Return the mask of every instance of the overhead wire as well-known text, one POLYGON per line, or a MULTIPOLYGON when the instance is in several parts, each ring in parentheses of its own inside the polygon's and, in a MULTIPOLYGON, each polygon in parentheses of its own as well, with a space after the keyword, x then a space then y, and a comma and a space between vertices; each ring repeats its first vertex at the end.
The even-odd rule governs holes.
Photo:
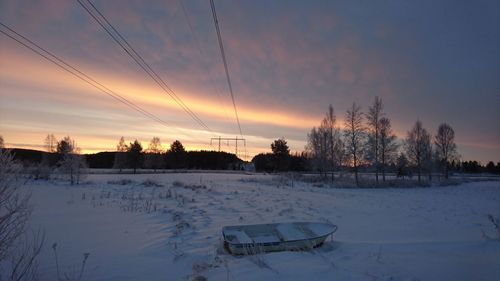
MULTIPOLYGON (((196 36, 192 22, 190 18, 187 10, 184 4, 183 5, 183 0, 179 0, 176 2, 178 2, 182 10, 183 14, 196 47, 200 55, 201 60, 202 60, 204 65, 208 72, 210 70, 209 66, 204 59, 207 55, 204 50, 197 35, 196 36)), ((229 115, 226 109, 226 106, 223 104, 221 94, 219 89, 212 76, 213 75, 208 75, 209 78, 214 90, 218 96, 219 102, 224 111, 224 116, 229 122, 229 115)))
POLYGON ((87 12, 106 32, 135 62, 137 64, 150 76, 153 81, 179 105, 192 119, 207 131, 213 132, 200 117, 187 106, 182 100, 150 66, 143 58, 108 20, 90 0, 86 0, 87 6, 83 0, 76 0, 87 12))
MULTIPOLYGON (((168 128, 173 128, 166 122, 157 116, 141 107, 105 86, 91 77, 65 61, 54 54, 28 38, 22 35, 4 23, 0 22, 0 26, 10 32, 0 29, 0 33, 1 33, 27 48, 37 54, 69 73, 107 95, 131 108, 132 109, 168 128)), ((181 131, 179 132, 190 138, 194 138, 181 131)))
POLYGON ((243 137, 243 135, 239 118, 236 105, 231 81, 229 72, 226 58, 222 39, 217 16, 214 1, 210 0, 211 9, 213 17, 217 35, 219 46, 224 67, 229 90, 231 97, 234 110, 237 123, 240 135, 243 137))
MULTIPOLYGON (((243 135, 239 118, 235 100, 230 76, 223 44, 222 38, 215 6, 214 0, 210 0, 211 9, 213 17, 220 50, 227 81, 229 90, 231 97, 237 123, 240 135, 243 139, 243 135)), ((247 153, 246 148, 246 140, 244 143, 244 148, 245 158, 247 153)))

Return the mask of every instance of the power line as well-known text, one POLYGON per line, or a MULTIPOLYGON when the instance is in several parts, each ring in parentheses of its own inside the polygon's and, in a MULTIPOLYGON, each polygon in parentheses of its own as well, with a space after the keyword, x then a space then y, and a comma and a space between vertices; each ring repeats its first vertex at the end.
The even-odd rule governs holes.
MULTIPOLYGON (((167 123, 155 115, 144 109, 115 92, 111 90, 91 77, 74 67, 57 56, 26 37, 17 32, 8 26, 0 22, 0 25, 8 31, 0 30, 1 33, 27 48, 37 54, 71 74, 81 80, 102 92, 116 100, 124 104, 145 116, 157 122, 166 127, 171 128, 167 123)), ((190 138, 192 137, 182 133, 190 138)))
POLYGON ((84 4, 81 0, 77 0, 78 2, 91 16, 108 34, 148 75, 159 85, 161 89, 171 97, 191 118, 207 131, 213 132, 177 95, 155 71, 150 66, 143 58, 129 43, 108 20, 96 7, 90 0, 85 0, 89 5, 84 4))
MULTIPOLYGON (((218 152, 222 151, 221 150, 221 141, 227 141, 227 142, 229 146, 229 141, 235 141, 235 155, 238 156, 238 141, 243 141, 246 150, 246 139, 242 138, 237 138, 239 137, 233 138, 223 138, 219 136, 220 137, 212 138, 211 137, 210 144, 211 146, 213 141, 215 140, 218 141, 218 152)), ((246 155, 246 151, 245 149, 245 153, 246 155)))
MULTIPOLYGON (((178 2, 182 10, 184 17, 189 28, 189 30, 192 36, 201 59, 203 63, 208 72, 210 68, 208 64, 204 59, 207 56, 194 30, 193 25, 190 19, 189 15, 185 6, 183 3, 183 0, 178 0, 178 2)), ((218 97, 220 105, 224 110, 224 116, 229 122, 229 115, 226 109, 226 107, 224 103, 223 105, 221 94, 219 88, 215 82, 213 77, 211 76, 213 75, 208 75, 209 78, 212 84, 212 86, 218 97)))
POLYGON ((236 106, 235 100, 230 77, 226 59, 221 34, 218 22, 214 1, 210 0, 210 3, 213 17, 215 25, 220 49, 224 67, 228 85, 232 101, 236 119, 240 135, 243 137, 242 131, 236 106))

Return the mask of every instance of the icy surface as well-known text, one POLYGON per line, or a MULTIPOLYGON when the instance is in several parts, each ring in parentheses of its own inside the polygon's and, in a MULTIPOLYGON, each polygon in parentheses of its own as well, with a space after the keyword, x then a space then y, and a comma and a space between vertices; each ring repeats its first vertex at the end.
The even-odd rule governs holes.
POLYGON ((40 262, 41 280, 56 280, 57 273, 52 245, 56 242, 61 275, 79 273, 84 252, 89 254, 83 280, 188 280, 195 276, 204 276, 209 280, 494 280, 500 280, 500 241, 488 238, 497 235, 488 217, 488 213, 500 219, 500 182, 480 182, 448 187, 397 189, 335 189, 314 187, 308 183, 284 184, 279 177, 270 175, 220 174, 183 174, 128 175, 91 175, 85 185, 71 186, 59 181, 25 183, 33 191, 32 202, 34 208, 31 223, 32 228, 42 227, 47 235, 40 262), (222 227, 227 225, 252 224, 291 221, 320 221, 332 223, 339 227, 332 242, 329 238, 322 247, 309 252, 280 252, 240 257, 229 256, 222 247, 222 227))

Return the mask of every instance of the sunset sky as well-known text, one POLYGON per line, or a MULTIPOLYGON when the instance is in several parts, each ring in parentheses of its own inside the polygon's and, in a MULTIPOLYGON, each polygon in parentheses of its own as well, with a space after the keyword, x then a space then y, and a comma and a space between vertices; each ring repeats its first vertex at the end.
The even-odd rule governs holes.
MULTIPOLYGON (((403 138, 418 118, 433 135, 441 122, 447 122, 455 129, 457 145, 463 160, 500 161, 500 1, 237 1, 215 0, 216 7, 242 131, 246 140, 248 159, 259 152, 269 152, 271 142, 280 137, 287 139, 292 152, 304 150, 307 133, 321 122, 329 104, 333 105, 341 125, 347 108, 355 101, 366 111, 376 95, 382 98, 387 116, 391 118, 397 136, 403 138)), ((162 119, 168 126, 153 121, 95 89, 0 33, 0 133, 8 146, 41 149, 46 134, 53 133, 58 139, 68 135, 75 139, 84 152, 113 151, 121 135, 129 142, 139 138, 145 148, 153 136, 159 137, 165 148, 177 138, 190 150, 217 150, 217 145, 209 143, 212 137, 240 137, 227 84, 212 16, 208 0, 167 1, 93 0, 94 4, 186 104, 212 131, 205 130, 164 93, 105 32, 75 0, 52 0, 30 1, 0 0, 0 21, 58 56, 104 85, 162 119)), ((234 152, 234 142, 221 146, 225 151, 234 152)))

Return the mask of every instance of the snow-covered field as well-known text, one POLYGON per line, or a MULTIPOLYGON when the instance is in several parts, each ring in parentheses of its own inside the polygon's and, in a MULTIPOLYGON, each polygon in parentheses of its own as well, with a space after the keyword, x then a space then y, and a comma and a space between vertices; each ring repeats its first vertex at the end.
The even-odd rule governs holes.
POLYGON ((33 213, 30 226, 45 229, 46 239, 40 262, 41 280, 57 280, 53 243, 57 243, 60 274, 79 275, 84 253, 89 253, 82 280, 191 280, 241 280, 492 280, 500 280, 500 241, 486 238, 486 236, 497 237, 496 229, 488 219, 488 213, 500 219, 500 181, 468 183, 457 186, 424 188, 363 189, 319 188, 309 183, 284 181, 280 176, 271 175, 208 173, 183 173, 178 174, 120 175, 90 175, 84 185, 71 186, 61 181, 31 181, 26 184, 32 191, 33 213), (224 251, 221 242, 221 229, 225 225, 292 221, 327 221, 338 225, 339 229, 325 245, 310 252, 283 252, 246 256, 231 256, 224 251))

